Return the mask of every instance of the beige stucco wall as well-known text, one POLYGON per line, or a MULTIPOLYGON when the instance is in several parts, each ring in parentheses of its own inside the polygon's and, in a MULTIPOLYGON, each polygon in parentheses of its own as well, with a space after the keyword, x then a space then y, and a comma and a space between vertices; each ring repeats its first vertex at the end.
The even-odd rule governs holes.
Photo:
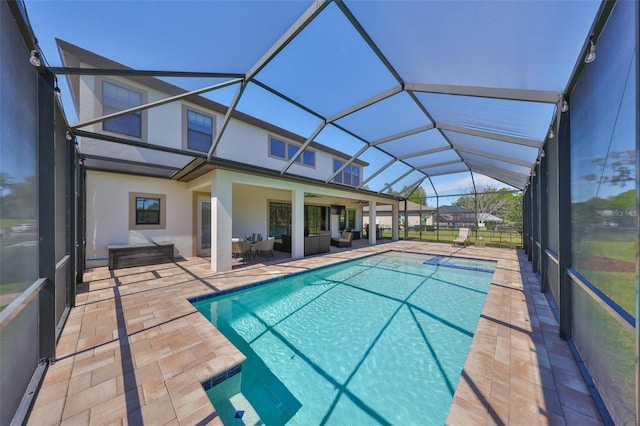
MULTIPOLYGON (((172 242, 176 247, 175 255, 188 257, 197 255, 194 245, 195 196, 206 197, 211 190, 213 174, 209 174, 189 183, 176 182, 171 180, 88 170, 86 186, 86 232, 86 254, 87 268, 108 265, 108 245, 156 242, 172 242), (150 194, 163 194, 166 198, 166 228, 145 230, 129 229, 129 196, 130 192, 150 194)), ((337 204, 356 211, 356 228, 361 230, 363 221, 362 206, 357 200, 347 198, 353 195, 342 191, 236 172, 218 170, 215 175, 220 182, 227 182, 223 186, 231 190, 230 202, 232 208, 226 208, 231 214, 229 223, 224 225, 224 229, 230 229, 229 238, 258 233, 268 236, 268 206, 271 200, 292 203, 293 193, 297 195, 304 204, 327 206, 337 204), (305 199, 303 193, 315 192, 316 197, 305 199)), ((224 251, 228 248, 224 245, 216 248, 224 251)), ((338 229, 332 229, 337 236, 338 229)))
POLYGON ((193 230, 192 197, 191 192, 186 189, 186 184, 170 180, 94 171, 87 171, 86 188, 86 253, 87 267, 102 266, 107 265, 108 251, 107 246, 114 244, 130 244, 154 242, 170 242, 175 244, 175 254, 181 256, 192 256, 192 236, 193 230), (166 229, 146 230, 129 230, 129 196, 130 192, 161 194, 166 195, 166 229))

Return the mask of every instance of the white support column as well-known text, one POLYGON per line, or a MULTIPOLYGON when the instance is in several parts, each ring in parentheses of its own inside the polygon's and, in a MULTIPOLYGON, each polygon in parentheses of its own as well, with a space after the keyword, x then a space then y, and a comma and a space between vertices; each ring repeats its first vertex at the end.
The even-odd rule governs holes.
POLYGON ((231 271, 232 267, 232 254, 231 250, 232 230, 232 183, 222 170, 215 170, 211 180, 211 270, 215 272, 231 271))
POLYGON ((376 232, 376 202, 372 200, 369 204, 369 228, 368 237, 370 245, 375 245, 377 237, 376 232))
POLYGON ((399 205, 398 201, 395 201, 392 205, 392 241, 398 241, 399 239, 399 205))
POLYGON ((291 256, 293 259, 304 258, 304 191, 300 190, 292 190, 292 248, 291 256))

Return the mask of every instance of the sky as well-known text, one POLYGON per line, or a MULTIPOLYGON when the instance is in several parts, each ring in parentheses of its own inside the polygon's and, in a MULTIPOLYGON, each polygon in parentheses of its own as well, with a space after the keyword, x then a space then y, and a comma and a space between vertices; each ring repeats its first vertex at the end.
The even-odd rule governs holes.
MULTIPOLYGON (((400 72, 415 79, 428 74, 424 81, 435 84, 450 84, 457 80, 476 86, 542 87, 546 90, 560 90, 575 63, 598 2, 587 1, 578 9, 573 2, 546 2, 550 6, 542 10, 534 3, 503 2, 492 9, 475 2, 459 2, 452 8, 440 2, 405 2, 406 8, 394 8, 394 2, 347 2, 365 29, 376 39, 376 28, 386 36, 377 38, 384 54, 393 58, 400 72), (549 59, 521 57, 515 48, 529 28, 544 25, 551 29, 558 23, 565 25, 560 41, 551 30, 547 36, 542 32, 534 39, 536 44, 553 43, 555 49, 545 48, 549 59), (476 58, 477 49, 467 43, 470 37, 479 42, 504 39, 501 29, 513 36, 496 50, 492 46, 480 57, 476 58), (430 16, 432 10, 447 16, 453 28, 447 29, 437 22, 423 28, 415 16, 430 16), (470 55, 476 59, 474 70, 465 70, 459 62, 470 55), (514 56, 524 62, 519 69, 505 69, 514 56), (392 51, 385 44, 398 42, 407 52, 392 51), (402 29, 403 21, 416 25, 415 34, 402 29), (510 22, 497 24, 500 12, 510 16, 510 22), (436 43, 428 43, 438 34, 429 31, 446 32, 436 43), (448 67, 437 55, 456 63, 448 67), (565 21, 567 10, 573 15, 570 23, 565 21), (477 18, 479 14, 488 14, 485 22, 477 18)), ((30 21, 48 65, 62 66, 54 39, 61 39, 135 69, 246 73, 314 1, 255 1, 92 1, 29 0, 25 2, 30 21)), ((353 28, 335 5, 330 5, 321 15, 257 75, 258 80, 326 117, 340 113, 351 106, 394 88, 398 82, 353 28)), ((556 106, 537 104, 509 109, 508 104, 489 100, 476 106, 467 100, 463 106, 473 112, 467 115, 455 113, 461 102, 446 103, 435 96, 420 93, 421 103, 433 103, 433 111, 441 110, 443 118, 456 117, 463 125, 478 126, 493 111, 504 115, 490 126, 503 129, 512 136, 544 137, 556 106)), ((245 91, 237 109, 306 137, 321 123, 321 119, 282 100, 258 86, 250 85, 245 91)), ((373 108, 356 112, 339 121, 347 128, 372 138, 398 134, 398 129, 416 127, 431 123, 420 114, 396 114, 414 101, 395 96, 373 108)), ((470 174, 436 178, 438 194, 453 194, 471 186, 470 174)), ((199 79, 169 79, 172 83, 189 90, 207 86, 223 80, 199 79)), ((356 152, 362 142, 348 136, 336 137, 332 136, 331 142, 347 152, 356 152)), ((62 76, 59 81, 65 110, 72 124, 77 121, 65 82, 62 76)), ((237 87, 233 86, 205 95, 228 106, 237 87)), ((505 187, 501 182, 473 173, 477 184, 505 187)), ((433 187, 423 184, 429 195, 433 195, 433 187)))

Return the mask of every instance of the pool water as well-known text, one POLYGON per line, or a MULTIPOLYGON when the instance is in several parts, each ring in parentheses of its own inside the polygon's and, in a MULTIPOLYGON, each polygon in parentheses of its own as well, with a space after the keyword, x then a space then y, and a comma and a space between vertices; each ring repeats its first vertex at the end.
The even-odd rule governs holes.
MULTIPOLYGON (((215 406, 235 407, 234 398, 250 408, 226 409, 224 424, 256 424, 253 409, 266 425, 355 424, 444 424, 492 277, 492 273, 448 267, 444 264, 423 264, 434 256, 407 253, 389 252, 308 272, 236 292, 193 303, 247 358, 233 386, 226 384, 222 393, 215 387, 207 391, 215 406), (244 412, 252 419, 242 420, 244 412)), ((456 258, 445 262, 455 264, 456 258)), ((494 262, 483 267, 496 266, 494 262)))

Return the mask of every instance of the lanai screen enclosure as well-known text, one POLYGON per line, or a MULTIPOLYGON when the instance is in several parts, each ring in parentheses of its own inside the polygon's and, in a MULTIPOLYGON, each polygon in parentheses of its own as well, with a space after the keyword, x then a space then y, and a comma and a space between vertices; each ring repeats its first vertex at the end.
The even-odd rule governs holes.
POLYGON ((0 253, 2 294, 18 295, 9 304, 2 303, 2 416, 0 423, 27 416, 30 390, 36 389, 49 361, 55 359, 55 344, 84 268, 81 244, 84 227, 83 169, 120 170, 125 159, 116 147, 129 146, 161 152, 153 162, 127 164, 139 174, 168 178, 207 164, 217 164, 216 150, 225 144, 242 142, 225 137, 230 120, 239 114, 251 116, 298 136, 303 143, 274 174, 297 177, 293 165, 312 142, 348 156, 316 184, 341 188, 343 175, 355 161, 363 164, 362 177, 351 189, 400 201, 421 187, 427 197, 445 197, 485 185, 523 191, 524 247, 557 309, 561 332, 584 362, 610 417, 617 423, 638 422, 638 295, 638 171, 638 2, 629 1, 402 1, 346 1, 160 2, 2 2, 1 156, 0 253), (211 146, 201 154, 97 134, 86 129, 93 124, 143 113, 171 102, 199 95, 224 106, 224 119, 217 122, 211 146), (74 113, 74 76, 103 75, 134 79, 157 78, 183 89, 169 98, 147 102, 80 120, 74 113), (125 65, 117 68, 83 68, 64 64, 57 50, 65 41, 125 65), (84 155, 82 139, 100 140, 111 154, 84 155), (22 222, 36 227, 25 233, 36 237, 15 239, 22 222), (22 274, 15 277, 14 262, 19 262, 22 274))

